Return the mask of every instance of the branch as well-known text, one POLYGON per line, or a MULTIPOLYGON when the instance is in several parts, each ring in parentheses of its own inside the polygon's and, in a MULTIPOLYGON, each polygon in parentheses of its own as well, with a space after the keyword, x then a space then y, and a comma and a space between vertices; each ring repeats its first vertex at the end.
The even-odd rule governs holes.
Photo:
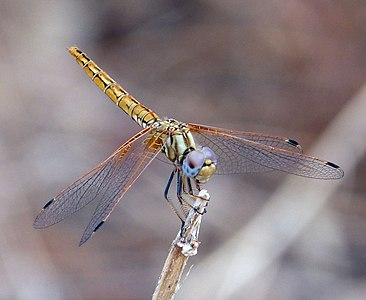
POLYGON ((178 233, 171 246, 156 288, 152 298, 153 300, 162 299, 172 299, 180 287, 179 285, 180 279, 189 257, 197 254, 197 249, 199 245, 198 236, 203 213, 204 213, 210 197, 206 190, 201 190, 198 195, 194 197, 196 200, 193 206, 190 210, 182 228, 178 233))

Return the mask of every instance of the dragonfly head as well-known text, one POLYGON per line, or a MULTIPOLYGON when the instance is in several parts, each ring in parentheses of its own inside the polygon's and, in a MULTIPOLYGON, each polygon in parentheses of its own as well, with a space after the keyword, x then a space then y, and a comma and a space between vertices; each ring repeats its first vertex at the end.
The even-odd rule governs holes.
POLYGON ((217 158, 215 154, 211 149, 207 147, 203 147, 202 149, 198 150, 193 150, 187 154, 183 161, 182 168, 184 175, 188 177, 197 179, 201 183, 206 183, 209 179, 216 171, 217 158))

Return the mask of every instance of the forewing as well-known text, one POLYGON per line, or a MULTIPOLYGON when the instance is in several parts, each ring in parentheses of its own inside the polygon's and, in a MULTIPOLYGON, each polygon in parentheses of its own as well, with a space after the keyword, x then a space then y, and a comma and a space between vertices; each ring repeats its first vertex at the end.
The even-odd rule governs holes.
POLYGON ((224 134, 237 137, 243 139, 249 140, 269 146, 299 153, 303 153, 302 149, 298 142, 292 139, 284 137, 279 136, 275 136, 258 133, 230 130, 213 127, 204 126, 196 124, 188 124, 195 128, 201 128, 203 127, 208 128, 212 131, 218 131, 224 134))
MULTIPOLYGON (((254 139, 250 140, 242 137, 247 136, 247 133, 239 134, 231 134, 230 131, 194 124, 188 124, 190 130, 196 142, 202 146, 206 146, 212 149, 218 157, 217 168, 217 174, 231 174, 240 173, 263 172, 274 170, 278 170, 305 177, 324 179, 337 179, 343 177, 343 171, 336 165, 332 163, 285 149, 275 147, 270 144, 262 143, 254 139)), ((267 135, 267 141, 274 141, 277 139, 269 139, 267 135)), ((256 135, 252 133, 252 138, 256 135)), ((281 143, 282 147, 285 144, 281 143)))
MULTIPOLYGON (((85 206, 92 201, 98 199, 107 199, 107 201, 113 201, 111 197, 116 189, 121 189, 127 178, 115 172, 119 170, 133 168, 132 164, 127 162, 121 167, 121 160, 125 157, 127 152, 129 157, 132 149, 137 149, 143 152, 144 146, 142 142, 151 129, 148 128, 143 130, 128 141, 123 145, 108 158, 85 175, 70 185, 46 204, 35 220, 33 226, 36 228, 45 228, 61 221, 85 206), (116 178, 120 179, 117 182, 116 178)), ((149 155, 152 153, 147 151, 149 155)))

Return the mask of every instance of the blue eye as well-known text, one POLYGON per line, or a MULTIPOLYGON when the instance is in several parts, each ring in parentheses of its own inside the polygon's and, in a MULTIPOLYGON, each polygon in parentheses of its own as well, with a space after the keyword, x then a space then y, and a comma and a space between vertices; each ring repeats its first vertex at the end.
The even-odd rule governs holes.
POLYGON ((182 169, 185 176, 190 177, 194 177, 198 174, 204 163, 206 158, 204 153, 200 151, 194 150, 193 149, 186 157, 183 162, 182 169))
POLYGON ((205 160, 210 160, 215 166, 217 163, 217 158, 215 153, 208 147, 204 147, 203 146, 202 151, 205 157, 205 160))

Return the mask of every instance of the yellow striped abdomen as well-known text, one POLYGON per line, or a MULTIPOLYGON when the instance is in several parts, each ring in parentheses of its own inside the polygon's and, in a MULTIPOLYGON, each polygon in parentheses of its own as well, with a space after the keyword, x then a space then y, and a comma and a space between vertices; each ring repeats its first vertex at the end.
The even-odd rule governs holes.
POLYGON ((141 126, 144 128, 160 120, 158 116, 151 110, 139 102, 127 92, 106 73, 100 68, 84 53, 76 47, 70 47, 68 49, 71 55, 76 58, 77 62, 100 89, 119 107, 141 126))

